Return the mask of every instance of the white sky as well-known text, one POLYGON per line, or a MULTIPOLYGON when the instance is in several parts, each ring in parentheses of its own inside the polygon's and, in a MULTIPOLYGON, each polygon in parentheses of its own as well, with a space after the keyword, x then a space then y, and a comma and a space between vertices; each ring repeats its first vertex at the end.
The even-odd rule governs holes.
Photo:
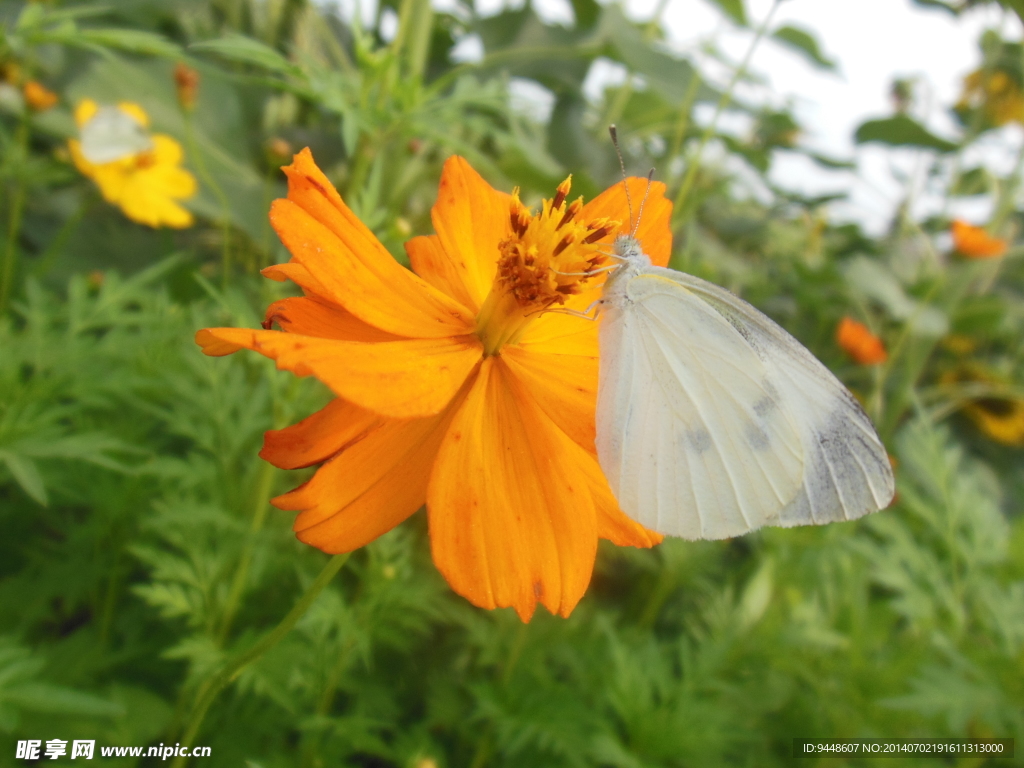
MULTIPOLYGON (((770 101, 779 107, 789 102, 806 130, 801 144, 836 159, 858 159, 858 172, 829 171, 793 153, 777 153, 771 178, 782 187, 811 195, 850 189, 850 203, 834 203, 829 211, 835 219, 859 221, 876 234, 884 229, 906 189, 900 174, 921 177, 926 169, 914 150, 889 150, 875 146, 855 147, 851 138, 857 126, 866 119, 892 115, 889 88, 894 77, 916 78, 918 102, 913 114, 940 136, 955 137, 955 126, 946 109, 958 96, 963 76, 979 65, 978 36, 987 27, 999 27, 1005 36, 1020 38, 1020 23, 997 7, 976 8, 958 19, 941 10, 917 7, 908 0, 784 0, 775 13, 772 29, 789 23, 813 32, 826 56, 838 62, 838 73, 817 70, 796 54, 766 38, 754 54, 750 69, 768 80, 768 88, 743 91, 745 97, 770 101)), ((731 24, 709 0, 669 0, 664 17, 671 48, 688 55, 696 55, 714 73, 715 64, 699 53, 702 44, 711 38, 733 61, 740 61, 754 33, 731 24)), ((974 156, 1004 174, 1024 136, 1017 125, 992 138, 974 156)), ((572 17, 569 0, 534 0, 539 14, 549 21, 569 21, 572 17)), ((551 95, 520 82, 515 91, 523 105, 544 111, 551 95)), ((982 224, 988 213, 985 201, 962 201, 950 210, 982 224)), ((774 0, 745 0, 751 26, 756 28, 769 12, 774 0)), ((650 18, 659 0, 625 0, 629 14, 639 20, 650 18)), ((921 216, 940 210, 940 200, 921 191, 915 195, 914 214, 921 216)), ((619 74, 614 67, 603 66, 587 80, 591 93, 619 74)), ((459 57, 471 61, 481 54, 478 40, 466 39, 459 48, 459 57)), ((476 0, 480 11, 495 13, 510 2, 518 5, 523 0, 476 0)), ((365 18, 371 18, 375 0, 358 0, 365 18)), ((355 9, 357 0, 340 0, 342 9, 355 9)), ((438 7, 450 6, 453 0, 433 0, 438 7)), ((722 127, 743 131, 742 123, 722 127)))

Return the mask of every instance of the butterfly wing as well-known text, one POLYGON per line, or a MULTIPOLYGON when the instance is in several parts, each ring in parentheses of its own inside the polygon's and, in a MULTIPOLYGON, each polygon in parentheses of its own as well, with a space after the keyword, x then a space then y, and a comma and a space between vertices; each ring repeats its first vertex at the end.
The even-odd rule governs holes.
POLYGON ((597 420, 597 449, 600 462, 623 511, 645 526, 668 535, 712 539, 735 536, 766 524, 779 524, 779 513, 796 497, 803 481, 805 458, 799 423, 785 406, 768 366, 739 331, 713 307, 672 277, 680 273, 653 269, 629 280, 628 285, 604 310, 600 332, 601 349, 597 420))
POLYGON ((143 127, 131 116, 115 107, 104 106, 100 108, 96 115, 89 120, 81 130, 81 146, 83 155, 91 163, 102 164, 114 161, 152 149, 153 143, 143 127))
POLYGON ((883 508, 891 502, 895 489, 893 475, 886 450, 877 435, 870 419, 846 387, 799 342, 773 321, 746 302, 718 286, 687 274, 660 268, 652 268, 651 273, 676 281, 708 304, 738 332, 768 370, 784 407, 798 423, 806 460, 803 483, 797 496, 781 511, 779 524, 785 526, 815 524, 854 519, 883 508))

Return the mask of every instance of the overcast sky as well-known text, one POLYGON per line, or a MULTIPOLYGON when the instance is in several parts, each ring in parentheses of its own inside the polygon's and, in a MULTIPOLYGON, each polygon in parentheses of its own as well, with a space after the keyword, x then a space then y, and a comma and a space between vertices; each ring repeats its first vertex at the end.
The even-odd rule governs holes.
MULTIPOLYGON (((859 161, 858 173, 828 171, 790 153, 780 153, 773 169, 773 179, 782 186, 811 195, 840 190, 851 190, 851 202, 833 204, 830 213, 836 218, 857 220, 876 233, 885 227, 904 190, 896 175, 914 171, 917 157, 910 150, 890 151, 871 146, 856 148, 851 140, 856 127, 866 119, 891 115, 889 88, 894 77, 917 79, 918 113, 936 134, 955 137, 955 127, 946 109, 959 95, 963 76, 981 63, 976 40, 983 29, 995 26, 1012 38, 1020 38, 1020 22, 995 7, 977 8, 957 19, 942 10, 921 8, 906 0, 783 0, 774 16, 772 28, 787 24, 813 31, 826 55, 838 63, 837 73, 815 69, 799 56, 769 40, 762 43, 754 54, 751 69, 769 80, 771 93, 764 89, 758 94, 780 105, 791 103, 806 131, 801 143, 825 154, 859 161)), ((664 17, 672 48, 691 56, 710 37, 735 61, 742 59, 753 33, 729 23, 709 0, 669 0, 664 17)), ((990 139, 976 155, 1004 173, 1024 136, 1017 125, 990 139)), ((570 0, 533 0, 538 12, 549 21, 571 20, 570 0)), ((988 212, 982 201, 964 201, 951 210, 982 224, 988 212)), ((774 0, 745 0, 752 28, 767 16, 774 0)), ((629 14, 638 19, 649 18, 659 0, 625 0, 629 14)), ((926 194, 919 196, 914 212, 921 217, 939 209, 939 200, 926 194)), ((614 68, 605 67, 594 73, 592 88, 617 76, 614 68)), ((477 0, 477 8, 496 13, 510 0, 477 0)), ((464 58, 473 59, 480 54, 478 41, 467 40, 460 50, 464 58)), ((520 97, 539 101, 543 110, 544 94, 524 87, 520 97)), ((376 0, 360 0, 364 13, 369 15, 376 0)), ((343 0, 341 7, 355 7, 355 0, 343 0)), ((453 0, 434 0, 440 8, 453 0)))

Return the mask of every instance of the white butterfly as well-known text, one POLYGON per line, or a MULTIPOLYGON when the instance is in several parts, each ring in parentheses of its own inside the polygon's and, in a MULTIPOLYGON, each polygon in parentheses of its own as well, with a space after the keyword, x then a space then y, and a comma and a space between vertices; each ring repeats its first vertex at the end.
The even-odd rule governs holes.
POLYGON ((153 143, 145 129, 134 117, 114 106, 102 106, 82 127, 80 133, 82 154, 90 162, 96 164, 104 164, 153 149, 153 143))
POLYGON ((793 337, 754 307, 718 286, 674 270, 654 266, 634 235, 619 235, 613 247, 618 266, 609 273, 602 297, 596 445, 600 464, 623 511, 639 523, 662 534, 692 539, 719 539, 740 535, 765 525, 792 526, 854 519, 888 506, 894 494, 894 480, 887 453, 866 413, 836 377, 793 337))

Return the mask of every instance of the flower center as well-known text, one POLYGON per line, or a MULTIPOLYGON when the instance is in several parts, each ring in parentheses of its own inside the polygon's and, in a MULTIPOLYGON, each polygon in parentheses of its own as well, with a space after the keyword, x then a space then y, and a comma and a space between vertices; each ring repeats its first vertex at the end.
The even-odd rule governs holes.
POLYGON ((558 186, 554 198, 543 201, 540 213, 532 214, 520 201, 518 187, 513 191, 510 209, 511 234, 499 243, 499 256, 495 281, 478 317, 477 332, 483 343, 487 355, 497 354, 503 345, 517 342, 529 323, 550 308, 563 305, 570 296, 580 293, 583 286, 606 259, 596 244, 610 234, 620 223, 604 218, 584 222, 578 217, 583 207, 582 196, 569 204, 566 200, 571 187, 571 176, 558 186))

